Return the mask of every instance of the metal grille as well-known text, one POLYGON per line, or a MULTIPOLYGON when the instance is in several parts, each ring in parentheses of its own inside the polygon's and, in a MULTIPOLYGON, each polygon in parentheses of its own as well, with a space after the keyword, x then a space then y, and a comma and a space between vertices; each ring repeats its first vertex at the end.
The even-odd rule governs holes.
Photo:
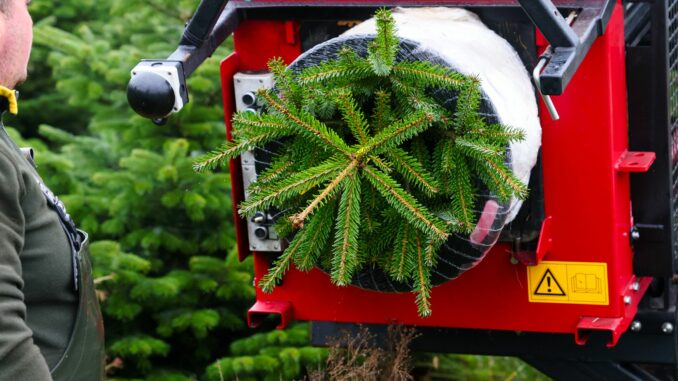
POLYGON ((678 257, 678 0, 668 0, 668 21, 667 25, 668 61, 668 75, 669 115, 671 126, 671 142, 672 194, 672 222, 674 242, 673 243, 673 253, 674 257, 678 257))

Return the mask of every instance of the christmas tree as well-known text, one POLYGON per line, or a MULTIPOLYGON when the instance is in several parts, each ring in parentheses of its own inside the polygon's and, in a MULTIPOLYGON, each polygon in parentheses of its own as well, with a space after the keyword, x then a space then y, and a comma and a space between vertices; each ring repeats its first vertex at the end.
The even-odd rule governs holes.
POLYGON ((332 282, 341 287, 350 284, 356 270, 368 264, 380 266, 395 280, 412 282, 420 316, 430 316, 430 271, 436 262, 438 250, 452 233, 471 233, 477 216, 474 210, 479 180, 501 201, 526 197, 527 188, 505 164, 508 143, 524 139, 523 131, 498 124, 488 124, 480 114, 481 92, 479 80, 426 61, 395 61, 399 46, 395 22, 388 10, 376 12, 377 33, 364 58, 346 46, 338 57, 293 74, 280 60, 270 60, 269 67, 276 80, 276 88, 258 92, 266 107, 262 114, 238 113, 233 118, 234 140, 197 163, 196 169, 212 168, 247 151, 278 141, 283 143, 277 157, 250 189, 250 197, 239 206, 239 214, 249 218, 259 211, 274 207, 286 211, 276 226, 280 235, 292 237, 287 248, 258 286, 270 293, 292 264, 302 270, 309 270, 318 264, 330 268, 332 282), (444 101, 432 95, 432 90, 443 90, 456 96, 456 105, 451 109, 443 106, 444 101))

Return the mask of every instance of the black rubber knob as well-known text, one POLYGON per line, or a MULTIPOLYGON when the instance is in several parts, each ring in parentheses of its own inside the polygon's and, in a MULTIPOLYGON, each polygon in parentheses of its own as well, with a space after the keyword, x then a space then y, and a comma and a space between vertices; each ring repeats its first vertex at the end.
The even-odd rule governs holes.
POLYGON ((128 85, 127 94, 128 101, 131 107, 140 115, 150 119, 161 119, 167 117, 173 110, 175 103, 175 94, 170 83, 164 78, 158 74, 146 72, 143 72, 133 76, 128 85))

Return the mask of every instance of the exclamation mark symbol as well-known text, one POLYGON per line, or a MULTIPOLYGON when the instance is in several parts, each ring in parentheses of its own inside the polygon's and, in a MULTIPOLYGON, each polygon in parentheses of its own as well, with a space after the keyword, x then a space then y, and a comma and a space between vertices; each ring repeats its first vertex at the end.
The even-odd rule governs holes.
POLYGON ((552 292, 551 287, 551 276, 547 276, 547 282, 548 290, 547 288, 548 293, 551 293, 552 292))

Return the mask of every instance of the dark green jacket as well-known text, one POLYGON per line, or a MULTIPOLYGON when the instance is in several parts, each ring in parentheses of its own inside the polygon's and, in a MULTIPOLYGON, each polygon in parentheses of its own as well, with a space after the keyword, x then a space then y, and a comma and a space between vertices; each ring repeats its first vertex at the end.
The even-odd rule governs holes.
MULTIPOLYGON (((39 381, 52 379, 49 370, 55 367, 66 350, 74 325, 79 302, 79 294, 75 288, 73 262, 71 247, 56 212, 49 207, 40 188, 40 177, 7 134, 0 119, 0 380, 21 381, 39 381)), ((0 97, 0 115, 5 112, 7 101, 0 97)))

